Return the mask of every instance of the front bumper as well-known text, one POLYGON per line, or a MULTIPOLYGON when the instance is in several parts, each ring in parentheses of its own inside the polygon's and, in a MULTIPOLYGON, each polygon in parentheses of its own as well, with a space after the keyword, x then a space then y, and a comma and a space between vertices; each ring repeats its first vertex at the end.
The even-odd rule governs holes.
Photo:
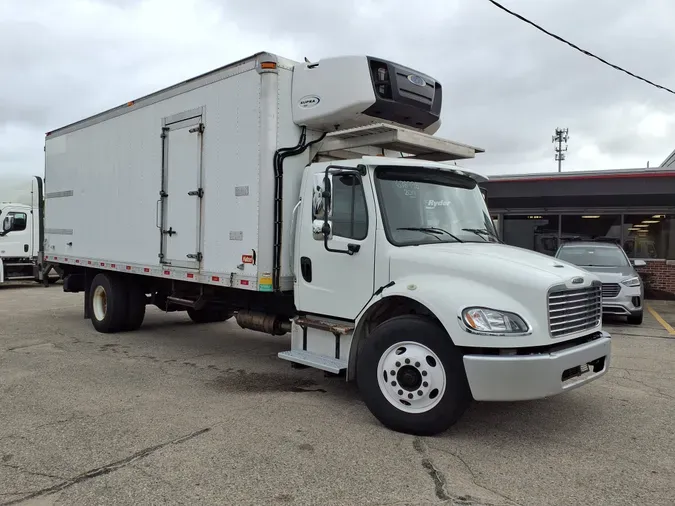
POLYGON ((610 364, 611 336, 602 330, 600 337, 585 343, 558 351, 527 355, 476 355, 468 354, 463 357, 467 379, 474 399, 478 401, 514 401, 544 398, 571 390, 597 379, 606 373, 610 364))
POLYGON ((614 297, 603 297, 602 304, 603 310, 603 314, 608 315, 632 315, 642 312, 643 296, 642 291, 640 287, 622 287, 619 294, 614 297))

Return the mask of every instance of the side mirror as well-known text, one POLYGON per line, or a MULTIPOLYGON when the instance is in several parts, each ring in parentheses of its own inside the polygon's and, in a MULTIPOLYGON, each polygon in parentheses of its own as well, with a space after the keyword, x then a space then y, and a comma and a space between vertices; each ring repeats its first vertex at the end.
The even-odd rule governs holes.
POLYGON ((645 261, 637 259, 638 260, 633 260, 633 266, 638 267, 643 267, 647 265, 645 261))
POLYGON ((328 221, 327 222, 322 219, 318 219, 312 221, 313 237, 315 240, 322 241, 326 238, 330 241, 332 238, 332 222, 328 221))
MULTIPOLYGON (((353 255, 360 250, 360 245, 349 243, 346 250, 332 248, 328 245, 328 241, 333 238, 332 229, 332 223, 330 219, 332 218, 333 186, 334 177, 338 177, 342 185, 344 177, 360 179, 365 173, 365 166, 359 166, 356 168, 346 167, 328 166, 323 173, 314 174, 314 186, 312 208, 313 206, 313 217, 312 221, 313 235, 314 239, 319 240, 323 240, 325 250, 329 252, 353 255), (330 174, 331 169, 334 171, 330 174)), ((354 193, 352 189, 352 198, 354 193)))
POLYGON ((3 223, 3 231, 5 234, 13 230, 14 226, 14 217, 12 216, 8 216, 4 218, 3 223))

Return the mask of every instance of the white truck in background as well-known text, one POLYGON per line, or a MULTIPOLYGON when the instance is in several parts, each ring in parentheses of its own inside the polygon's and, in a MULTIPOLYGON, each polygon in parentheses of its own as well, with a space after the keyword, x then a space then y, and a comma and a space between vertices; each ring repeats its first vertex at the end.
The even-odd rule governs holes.
POLYGON ((31 181, 30 190, 26 187, 26 193, 30 193, 30 204, 15 202, 0 202, 0 222, 3 226, 0 230, 0 284, 18 281, 35 281, 40 282, 44 280, 48 283, 58 278, 58 273, 44 270, 39 260, 42 241, 44 237, 43 214, 43 179, 36 175, 31 181))
POLYGON ((356 381, 367 406, 385 426, 399 431, 428 436, 443 431, 459 419, 471 401, 515 401, 553 396, 597 379, 609 369, 611 338, 602 328, 600 283, 593 275, 547 256, 504 245, 498 240, 479 185, 485 178, 446 162, 469 158, 482 150, 432 136, 439 129, 443 87, 434 78, 386 60, 356 55, 299 63, 267 53, 261 53, 46 134, 45 142, 47 202, 44 261, 63 270, 65 292, 84 292, 84 314, 101 333, 139 329, 148 303, 167 311, 185 310, 195 323, 224 321, 234 316, 241 327, 276 335, 290 334, 290 349, 278 355, 296 366, 310 366, 356 381))

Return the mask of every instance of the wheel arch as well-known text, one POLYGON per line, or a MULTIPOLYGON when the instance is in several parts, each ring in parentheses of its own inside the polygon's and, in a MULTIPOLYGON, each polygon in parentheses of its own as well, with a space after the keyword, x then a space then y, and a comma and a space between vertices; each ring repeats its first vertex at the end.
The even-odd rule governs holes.
POLYGON ((427 304, 410 296, 394 293, 378 300, 365 309, 362 315, 357 321, 350 348, 347 376, 347 381, 354 381, 356 377, 356 364, 359 352, 365 342, 376 327, 382 323, 398 316, 409 315, 418 315, 432 320, 445 331, 443 324, 427 304))

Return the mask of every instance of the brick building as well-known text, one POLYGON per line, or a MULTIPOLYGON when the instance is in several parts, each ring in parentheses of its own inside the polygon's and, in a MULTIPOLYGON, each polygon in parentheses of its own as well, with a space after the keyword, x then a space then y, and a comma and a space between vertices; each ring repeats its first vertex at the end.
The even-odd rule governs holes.
POLYGON ((647 266, 638 269, 644 278, 647 298, 675 299, 675 167, 665 164, 670 159, 675 160, 675 153, 660 168, 604 171, 492 176, 485 185, 489 207, 501 236, 506 243, 553 255, 562 242, 570 240, 611 240, 622 246, 630 258, 646 260, 647 266))

